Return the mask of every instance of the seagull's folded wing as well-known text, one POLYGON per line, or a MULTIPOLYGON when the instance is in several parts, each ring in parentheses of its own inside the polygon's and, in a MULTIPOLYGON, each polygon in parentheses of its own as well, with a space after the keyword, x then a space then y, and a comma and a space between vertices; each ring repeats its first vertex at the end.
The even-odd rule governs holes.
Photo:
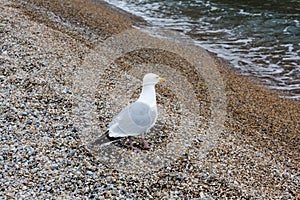
POLYGON ((143 133, 150 129, 153 124, 154 124, 157 117, 157 111, 156 109, 152 109, 149 105, 142 102, 136 102, 129 105, 122 110, 112 121, 109 125, 109 129, 110 133, 109 136, 114 137, 118 137, 135 136, 143 133))

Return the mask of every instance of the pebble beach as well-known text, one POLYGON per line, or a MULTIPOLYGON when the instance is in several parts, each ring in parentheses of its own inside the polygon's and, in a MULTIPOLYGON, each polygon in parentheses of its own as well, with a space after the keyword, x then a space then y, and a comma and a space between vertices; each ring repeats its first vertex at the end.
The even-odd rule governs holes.
MULTIPOLYGON (((1 85, 0 140, 0 199, 300 199, 300 100, 283 98, 284 92, 272 91, 263 86, 257 79, 243 76, 237 71, 232 69, 227 62, 199 47, 190 47, 181 41, 182 48, 174 41, 166 39, 157 39, 135 28, 142 24, 147 24, 144 20, 100 1, 90 0, 72 0, 64 2, 57 0, 44 1, 36 0, 0 0, 0 81, 1 85), (140 83, 143 75, 148 69, 166 76, 167 82, 157 87, 157 100, 161 115, 157 124, 146 138, 154 148, 148 151, 143 150, 136 152, 129 148, 126 139, 111 147, 103 153, 93 142, 106 128, 113 116, 129 102, 136 99, 140 91, 140 83), (171 157, 166 165, 160 161, 166 157, 171 157), (134 158, 136 163, 143 161, 135 166, 130 165, 134 158), (114 158, 113 152, 119 152, 114 158), (105 152, 110 152, 107 158, 105 152)), ((138 138, 134 144, 139 145, 138 138)))

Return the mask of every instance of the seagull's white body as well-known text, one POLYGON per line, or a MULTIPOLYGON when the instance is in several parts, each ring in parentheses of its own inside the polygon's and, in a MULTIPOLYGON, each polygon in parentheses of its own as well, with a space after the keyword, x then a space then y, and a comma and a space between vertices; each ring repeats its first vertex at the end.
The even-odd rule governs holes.
POLYGON ((119 137, 136 136, 148 132, 154 125, 157 119, 158 112, 157 111, 156 97, 155 86, 159 81, 166 81, 157 75, 151 73, 144 75, 142 91, 137 101, 127 106, 113 119, 109 125, 109 137, 119 137))

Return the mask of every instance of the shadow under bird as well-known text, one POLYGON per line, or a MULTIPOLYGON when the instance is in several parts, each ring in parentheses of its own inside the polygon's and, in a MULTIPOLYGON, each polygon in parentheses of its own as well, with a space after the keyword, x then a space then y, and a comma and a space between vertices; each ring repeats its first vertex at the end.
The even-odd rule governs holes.
POLYGON ((128 105, 116 116, 113 119, 109 124, 108 130, 93 143, 96 145, 103 146, 108 145, 124 137, 129 137, 130 143, 130 147, 133 149, 139 149, 134 147, 132 142, 131 137, 141 135, 144 148, 149 149, 151 148, 148 144, 143 135, 148 132, 154 125, 157 119, 158 113, 156 99, 155 85, 160 82, 165 82, 166 80, 153 73, 149 73, 144 76, 142 85, 142 89, 141 93, 139 97, 135 102, 128 105))

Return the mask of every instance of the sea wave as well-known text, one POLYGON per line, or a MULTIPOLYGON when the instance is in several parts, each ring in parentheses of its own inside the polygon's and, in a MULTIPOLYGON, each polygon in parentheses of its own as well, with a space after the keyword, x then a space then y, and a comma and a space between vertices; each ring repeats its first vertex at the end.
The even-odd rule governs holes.
POLYGON ((193 38, 195 44, 201 46, 223 58, 231 62, 234 67, 240 69, 244 74, 259 77, 267 84, 274 89, 289 91, 291 98, 300 98, 299 72, 300 67, 300 1, 288 0, 283 2, 279 2, 279 5, 274 6, 270 0, 263 3, 260 1, 242 2, 237 2, 228 0, 220 1, 216 0, 210 1, 199 0, 187 1, 166 1, 142 0, 138 1, 128 0, 124 1, 116 0, 105 0, 108 2, 136 15, 141 16, 153 26, 159 28, 159 27, 181 32, 193 38))

